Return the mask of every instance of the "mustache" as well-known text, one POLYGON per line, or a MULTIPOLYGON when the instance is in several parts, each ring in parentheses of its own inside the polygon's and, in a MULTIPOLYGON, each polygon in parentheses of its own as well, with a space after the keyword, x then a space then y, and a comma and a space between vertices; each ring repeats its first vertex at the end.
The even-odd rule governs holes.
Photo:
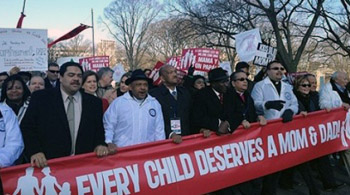
POLYGON ((72 84, 80 85, 80 82, 79 81, 76 81, 71 83, 72 84))

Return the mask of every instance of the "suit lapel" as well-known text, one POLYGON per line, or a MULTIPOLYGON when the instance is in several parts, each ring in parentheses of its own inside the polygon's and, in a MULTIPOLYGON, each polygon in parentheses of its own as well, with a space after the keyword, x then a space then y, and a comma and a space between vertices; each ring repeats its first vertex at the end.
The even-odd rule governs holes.
POLYGON ((220 105, 221 105, 220 101, 218 97, 214 91, 211 87, 209 87, 207 88, 211 98, 215 103, 215 104, 220 105))

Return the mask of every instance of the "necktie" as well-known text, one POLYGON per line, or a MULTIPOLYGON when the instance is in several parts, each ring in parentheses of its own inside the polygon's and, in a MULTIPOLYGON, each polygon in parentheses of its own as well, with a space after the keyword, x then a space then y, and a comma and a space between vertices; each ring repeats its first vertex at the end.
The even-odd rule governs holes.
POLYGON ((243 103, 245 102, 245 99, 244 94, 241 94, 240 97, 243 103))
POLYGON ((70 133, 71 137, 72 145, 71 153, 74 154, 75 152, 75 125, 74 108, 74 98, 71 96, 68 97, 69 101, 67 109, 67 117, 69 125, 70 133))
POLYGON ((172 95, 175 99, 176 101, 177 99, 177 93, 178 92, 174 91, 171 93, 172 95))
POLYGON ((223 104, 223 94, 220 94, 219 97, 220 103, 223 104))

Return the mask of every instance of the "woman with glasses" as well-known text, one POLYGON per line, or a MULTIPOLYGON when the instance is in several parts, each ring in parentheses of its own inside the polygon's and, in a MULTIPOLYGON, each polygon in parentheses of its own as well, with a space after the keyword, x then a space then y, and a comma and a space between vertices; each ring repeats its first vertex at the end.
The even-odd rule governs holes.
MULTIPOLYGON (((307 116, 307 111, 313 110, 314 112, 317 108, 318 104, 311 101, 310 94, 310 89, 311 85, 309 79, 308 81, 307 75, 303 75, 296 78, 294 82, 294 87, 293 91, 296 97, 297 97, 299 108, 299 113, 303 115, 303 116, 307 116)), ((312 177, 310 164, 307 162, 292 168, 283 171, 281 175, 280 182, 281 186, 286 189, 292 189, 293 187, 293 179, 294 171, 295 169, 299 170, 309 189, 309 193, 312 194, 321 194, 315 185, 315 181, 313 177, 312 177)))
MULTIPOLYGON (((299 109, 299 113, 306 117, 308 112, 312 112, 320 110, 319 104, 311 95, 311 89, 312 85, 309 79, 309 75, 303 75, 296 78, 294 82, 294 87, 293 91, 298 99, 299 109)), ((336 184, 335 180, 329 160, 328 155, 323 157, 319 158, 312 161, 316 166, 318 168, 319 174, 325 190, 329 190, 336 189, 344 184, 336 184)), ((319 190, 315 186, 315 179, 312 177, 311 172, 310 162, 306 162, 306 163, 299 165, 296 167, 302 175, 309 188, 310 194, 319 194, 319 190)), ((291 188, 293 184, 292 177, 293 179, 293 173, 294 167, 283 172, 280 182, 283 185, 288 188, 291 188)))

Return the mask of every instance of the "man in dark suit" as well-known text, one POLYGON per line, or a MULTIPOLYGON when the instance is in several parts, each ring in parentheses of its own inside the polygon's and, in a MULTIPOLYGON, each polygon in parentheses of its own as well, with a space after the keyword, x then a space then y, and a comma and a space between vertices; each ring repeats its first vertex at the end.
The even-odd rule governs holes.
POLYGON ((162 83, 160 87, 154 89, 149 93, 156 98, 161 105, 164 121, 165 130, 166 138, 171 138, 176 143, 182 143, 182 136, 191 134, 190 131, 190 110, 191 98, 189 92, 184 87, 178 86, 176 69, 172 66, 168 65, 163 65, 159 71, 159 73, 162 83))
POLYGON ((108 150, 104 141, 105 138, 102 120, 102 102, 96 97, 80 92, 82 81, 82 75, 83 71, 81 67, 78 63, 70 62, 63 64, 60 70, 60 79, 61 83, 60 87, 38 91, 33 94, 28 108, 24 118, 21 124, 21 128, 25 145, 25 153, 30 159, 32 166, 43 167, 47 165, 47 159, 51 159, 78 154, 86 153, 95 151, 98 156, 104 156, 108 154, 108 150))
POLYGON ((235 130, 240 124, 245 128, 250 128, 250 123, 255 122, 259 120, 261 125, 266 125, 266 119, 262 115, 258 115, 256 112, 253 99, 248 91, 248 79, 246 73, 242 71, 237 71, 232 73, 230 77, 230 81, 232 86, 224 96, 224 107, 225 119, 229 122, 230 126, 231 132, 235 130))
POLYGON ((50 63, 48 64, 47 77, 44 79, 45 83, 45 89, 48 89, 58 87, 60 82, 59 81, 58 76, 59 78, 59 65, 56 63, 50 63))
POLYGON ((218 131, 220 125, 220 129, 226 129, 229 123, 225 122, 222 122, 223 116, 223 95, 227 90, 228 80, 228 76, 225 70, 221 68, 216 68, 209 71, 208 75, 210 86, 204 88, 199 91, 194 98, 194 101, 192 113, 192 121, 195 132, 202 132, 206 138, 210 135, 210 131, 218 131))

